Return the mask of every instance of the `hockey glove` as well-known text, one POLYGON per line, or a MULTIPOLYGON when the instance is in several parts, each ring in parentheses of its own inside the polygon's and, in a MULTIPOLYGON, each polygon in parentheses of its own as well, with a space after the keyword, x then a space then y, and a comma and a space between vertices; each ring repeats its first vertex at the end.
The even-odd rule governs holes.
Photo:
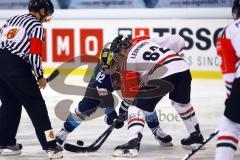
POLYGON ((112 51, 115 53, 119 53, 121 50, 120 49, 120 45, 122 41, 123 35, 117 35, 119 36, 115 37, 111 44, 110 49, 112 51))
POLYGON ((124 124, 124 120, 123 120, 119 117, 118 117, 116 112, 114 108, 107 108, 105 112, 106 113, 105 117, 105 121, 108 125, 112 125, 115 121, 115 126, 113 126, 117 129, 121 128, 121 126, 122 128, 124 124))
POLYGON ((124 101, 123 102, 122 100, 121 105, 119 109, 119 117, 124 121, 128 119, 128 108, 129 106, 127 105, 129 104, 124 101))

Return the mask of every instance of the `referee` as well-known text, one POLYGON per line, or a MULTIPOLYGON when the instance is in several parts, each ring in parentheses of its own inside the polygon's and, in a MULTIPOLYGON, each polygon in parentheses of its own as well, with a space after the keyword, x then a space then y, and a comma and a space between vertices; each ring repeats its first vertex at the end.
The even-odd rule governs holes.
POLYGON ((0 31, 0 100, 2 103, 0 107, 0 155, 16 155, 21 153, 22 145, 16 143, 16 135, 21 117, 22 105, 24 106, 33 124, 39 141, 43 149, 47 151, 49 158, 54 159, 62 158, 62 148, 56 145, 55 137, 53 133, 46 106, 39 88, 45 88, 47 81, 44 77, 41 61, 41 53, 44 37, 44 32, 42 23, 49 21, 54 11, 54 7, 50 0, 30 0, 29 7, 29 14, 18 15, 8 19, 0 31), (32 74, 32 70, 34 71, 34 75, 32 74))

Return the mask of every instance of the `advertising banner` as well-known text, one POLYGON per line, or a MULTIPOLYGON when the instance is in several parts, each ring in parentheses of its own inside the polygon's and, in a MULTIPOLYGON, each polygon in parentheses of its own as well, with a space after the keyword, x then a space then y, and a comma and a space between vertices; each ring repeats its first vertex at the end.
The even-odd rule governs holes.
POLYGON ((168 20, 129 20, 126 19, 122 20, 57 20, 45 25, 46 31, 45 48, 42 54, 45 67, 56 67, 62 63, 68 61, 71 63, 91 63, 95 60, 86 57, 91 56, 99 57, 100 51, 112 41, 119 33, 133 38, 140 36, 147 35, 153 37, 157 37, 170 34, 178 34, 184 38, 186 42, 183 52, 186 60, 190 65, 193 72, 193 76, 207 78, 220 78, 219 66, 221 61, 216 54, 215 44, 214 44, 218 34, 231 20, 209 20, 205 19, 199 20, 185 20, 174 20, 176 19, 168 20))

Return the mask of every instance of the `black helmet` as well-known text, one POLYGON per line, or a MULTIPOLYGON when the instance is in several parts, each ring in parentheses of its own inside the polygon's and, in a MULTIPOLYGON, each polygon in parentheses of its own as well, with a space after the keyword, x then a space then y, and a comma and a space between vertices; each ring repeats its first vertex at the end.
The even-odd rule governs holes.
POLYGON ((53 14, 54 12, 54 7, 51 1, 52 0, 30 0, 29 6, 28 7, 29 11, 32 11, 39 12, 41 8, 45 9, 46 15, 47 16, 49 16, 53 14))
POLYGON ((238 19, 240 15, 240 0, 234 0, 232 8, 232 14, 234 19, 238 19))
POLYGON ((111 44, 110 49, 112 51, 115 53, 120 53, 121 51, 121 49, 127 49, 132 46, 131 41, 127 36, 123 41, 122 38, 123 40, 123 35, 119 35, 118 37, 114 38, 114 39, 111 44))

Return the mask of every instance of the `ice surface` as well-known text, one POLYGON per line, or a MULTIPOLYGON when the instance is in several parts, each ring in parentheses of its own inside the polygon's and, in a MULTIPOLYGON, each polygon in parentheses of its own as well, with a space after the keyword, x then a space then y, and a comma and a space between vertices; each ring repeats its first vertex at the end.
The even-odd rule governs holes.
MULTIPOLYGON (((64 151, 64 160, 108 160, 112 159, 117 160, 122 160, 126 159, 129 160, 133 159, 146 160, 181 160, 189 151, 182 148, 180 142, 181 139, 188 136, 187 132, 182 122, 177 120, 169 121, 165 119, 160 122, 163 129, 173 137, 173 147, 160 147, 154 138, 147 126, 144 128, 144 134, 139 155, 137 158, 115 158, 111 156, 113 149, 120 144, 126 143, 127 137, 126 124, 124 128, 114 131, 100 149, 96 153, 76 154, 64 151)), ((192 103, 194 107, 204 136, 206 137, 218 127, 218 123, 224 110, 225 91, 224 84, 221 80, 205 80, 193 79, 192 86, 192 103)), ((23 152, 21 156, 13 157, 0 157, 0 160, 48 160, 47 155, 41 148, 37 140, 34 130, 30 121, 24 109, 17 137, 19 143, 23 143, 23 152)), ((84 123, 71 134, 68 139, 67 142, 75 143, 79 139, 84 141, 86 145, 90 144, 108 127, 103 121, 103 117, 101 117, 84 123)), ((49 87, 42 91, 42 92, 49 110, 49 114, 52 121, 52 125, 55 131, 57 131, 63 126, 63 121, 60 120, 55 116, 54 111, 55 106, 61 99, 68 98, 74 100, 72 108, 76 107, 81 97, 72 95, 62 95, 54 91, 49 87)), ((214 159, 215 147, 215 138, 206 145, 206 149, 198 152, 194 155, 192 159, 197 160, 207 160, 214 159)), ((161 109, 161 113, 176 115, 175 109, 171 107, 168 97, 165 97, 158 105, 157 110, 161 109)), ((68 79, 68 84, 82 85, 81 78, 74 76, 68 79)), ((240 158, 240 153, 236 152, 237 158, 240 158)), ((173 120, 170 116, 168 120, 173 120)))

